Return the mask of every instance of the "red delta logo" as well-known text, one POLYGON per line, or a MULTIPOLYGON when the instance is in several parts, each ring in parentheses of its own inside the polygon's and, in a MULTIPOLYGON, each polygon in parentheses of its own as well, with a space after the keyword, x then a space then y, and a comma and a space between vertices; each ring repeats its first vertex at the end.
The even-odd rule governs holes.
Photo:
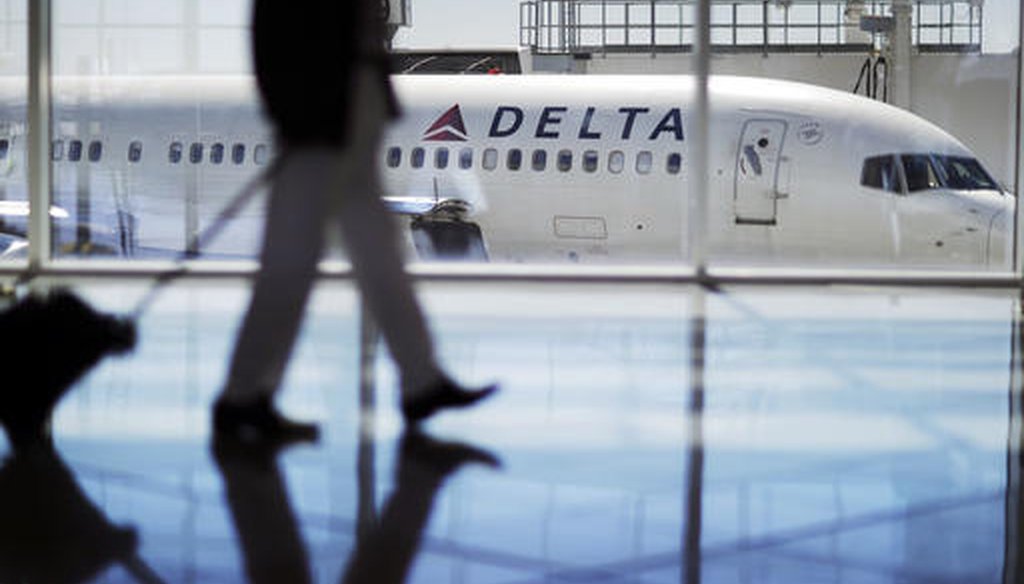
POLYGON ((468 140, 467 133, 462 115, 458 104, 456 104, 440 116, 429 128, 425 133, 423 139, 426 141, 455 141, 460 142, 468 140))

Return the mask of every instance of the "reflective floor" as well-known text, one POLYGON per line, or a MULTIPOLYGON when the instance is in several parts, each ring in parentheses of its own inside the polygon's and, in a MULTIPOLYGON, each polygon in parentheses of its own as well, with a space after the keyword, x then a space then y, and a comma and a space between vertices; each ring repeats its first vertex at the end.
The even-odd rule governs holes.
MULTIPOLYGON (((59 403, 53 422, 54 456, 18 455, 0 439, 0 582, 242 582, 604 583, 1019 582, 1024 576, 1017 557, 1024 520, 1020 479, 1019 302, 1009 291, 735 288, 711 294, 683 285, 511 284, 431 283, 420 288, 445 363, 463 382, 501 381, 502 393, 472 411, 444 414, 426 424, 424 435, 407 435, 397 414, 395 373, 384 349, 364 339, 358 300, 346 282, 325 282, 317 291, 280 400, 289 415, 322 421, 323 441, 278 452, 256 452, 210 441, 209 414, 248 294, 242 281, 186 281, 171 286, 139 321, 139 344, 127 355, 102 359, 59 403)), ((127 314, 146 291, 145 282, 77 281, 74 289, 99 311, 127 314)))

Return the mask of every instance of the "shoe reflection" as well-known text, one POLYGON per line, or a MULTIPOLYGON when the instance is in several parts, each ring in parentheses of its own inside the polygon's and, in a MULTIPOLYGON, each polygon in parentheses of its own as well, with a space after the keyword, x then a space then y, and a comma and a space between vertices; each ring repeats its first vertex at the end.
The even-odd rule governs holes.
MULTIPOLYGON (((18 451, 4 462, 0 470, 0 582, 26 582, 66 583, 90 581, 117 562, 134 574, 149 572, 136 555, 138 538, 134 529, 114 526, 85 494, 68 467, 48 444, 37 443, 18 451)), ((152 577, 142 581, 158 581, 151 572, 152 577)))
MULTIPOLYGON (((358 532, 356 545, 340 579, 344 584, 367 583, 387 584, 404 582, 418 550, 423 530, 427 523, 436 497, 446 480, 466 465, 476 464, 499 469, 500 461, 487 451, 462 443, 439 441, 415 429, 405 432, 398 446, 395 487, 375 523, 358 532)), ((254 583, 273 582, 305 583, 312 579, 307 555, 277 461, 278 455, 286 445, 242 443, 225 437, 215 437, 213 445, 214 458, 223 475, 227 500, 243 554, 249 581, 254 583)))
POLYGON ((288 441, 269 441, 247 442, 225 433, 215 433, 212 445, 214 459, 223 477, 225 492, 240 546, 243 551, 248 580, 253 583, 289 582, 295 584, 310 582, 311 576, 307 556, 289 500, 286 487, 278 466, 278 454, 293 443, 288 441))

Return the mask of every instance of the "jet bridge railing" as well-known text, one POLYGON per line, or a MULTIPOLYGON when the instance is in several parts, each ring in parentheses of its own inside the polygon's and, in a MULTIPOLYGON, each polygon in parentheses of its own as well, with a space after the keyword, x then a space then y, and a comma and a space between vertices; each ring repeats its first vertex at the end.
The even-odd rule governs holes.
MULTIPOLYGON (((694 44, 694 0, 526 0, 520 3, 520 44, 538 54, 661 52, 689 52, 694 44)), ((842 2, 826 1, 713 0, 710 27, 712 47, 719 52, 864 52, 881 46, 881 33, 861 31, 860 15, 880 17, 891 16, 891 1, 842 2)), ((982 7, 974 2, 959 0, 913 0, 913 42, 921 52, 980 52, 982 44, 982 7)))

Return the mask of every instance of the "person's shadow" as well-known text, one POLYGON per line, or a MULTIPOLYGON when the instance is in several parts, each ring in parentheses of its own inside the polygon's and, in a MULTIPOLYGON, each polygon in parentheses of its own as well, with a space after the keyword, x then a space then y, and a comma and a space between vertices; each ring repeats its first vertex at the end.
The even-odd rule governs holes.
MULTIPOLYGON (((366 583, 387 584, 404 582, 418 550, 422 532, 428 521, 436 497, 446 479, 468 464, 479 464, 493 468, 500 468, 500 461, 491 453, 466 444, 440 441, 417 430, 407 430, 397 447, 395 486, 377 520, 367 528, 358 530, 356 546, 340 578, 343 584, 366 583)), ((277 458, 283 446, 276 444, 241 442, 215 436, 212 447, 214 458, 224 478, 226 496, 244 558, 248 580, 254 583, 286 582, 300 584, 312 581, 309 561, 278 465, 277 458)))

